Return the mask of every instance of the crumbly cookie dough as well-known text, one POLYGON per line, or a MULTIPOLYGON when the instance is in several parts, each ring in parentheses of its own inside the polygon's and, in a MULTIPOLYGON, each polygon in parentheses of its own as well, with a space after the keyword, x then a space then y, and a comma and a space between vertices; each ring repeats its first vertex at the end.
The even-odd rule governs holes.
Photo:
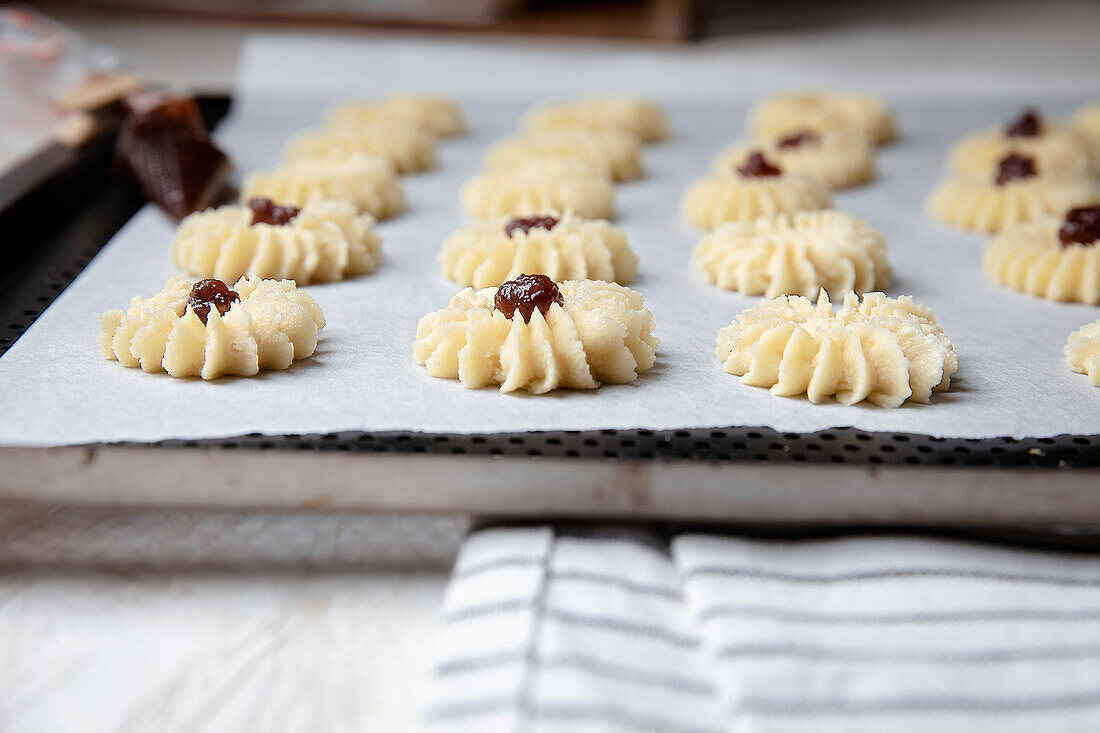
POLYGON ((878 145, 896 140, 897 134, 894 117, 883 100, 874 96, 851 93, 798 92, 771 95, 758 104, 750 114, 750 128, 753 136, 759 138, 781 138, 807 129, 822 133, 834 130, 852 130, 862 133, 878 145))
POLYGON ((342 103, 329 111, 325 121, 328 126, 338 128, 348 127, 355 128, 380 123, 414 124, 438 137, 452 137, 462 134, 466 128, 461 108, 453 99, 443 96, 419 94, 393 94, 378 100, 359 100, 342 103))
POLYGON ((641 143, 634 135, 617 130, 591 130, 580 128, 573 128, 519 134, 499 141, 490 148, 485 158, 485 169, 490 170, 508 170, 533 160, 548 158, 581 160, 609 173, 617 181, 626 181, 641 177, 644 171, 642 159, 641 143))
POLYGON ((748 223, 733 222, 725 224, 704 236, 692 255, 693 265, 706 279, 722 288, 772 298, 782 295, 815 296, 822 288, 837 297, 850 290, 859 293, 886 288, 890 283, 892 271, 887 259, 885 238, 864 220, 842 212, 828 210, 779 215, 773 219, 761 219, 748 223))
MULTIPOLYGON (((830 204, 830 191, 821 181, 798 174, 785 172, 782 168, 772 166, 765 160, 766 170, 779 170, 765 175, 746 174, 737 170, 716 171, 694 182, 683 195, 681 207, 687 221, 697 227, 709 230, 727 222, 748 222, 763 217, 774 217, 779 214, 828 208, 830 204)), ((750 156, 750 160, 760 152, 755 150, 750 156)))
POLYGON ((612 218, 614 202, 614 184, 605 172, 582 161, 565 159, 536 159, 510 170, 485 172, 465 183, 461 192, 461 200, 464 210, 472 217, 486 219, 507 215, 527 215, 549 210, 571 211, 580 216, 593 219, 612 218))
POLYGON ((588 97, 562 103, 539 105, 528 112, 524 119, 523 126, 526 130, 535 131, 568 128, 583 128, 593 130, 619 130, 632 134, 644 143, 666 139, 670 133, 669 123, 663 109, 655 103, 642 99, 627 97, 588 97))
POLYGON ((327 127, 307 130, 292 137, 285 146, 283 155, 285 160, 291 162, 325 159, 341 160, 353 155, 374 155, 387 159, 398 174, 416 173, 436 167, 436 141, 433 135, 413 125, 380 122, 350 127, 327 127))
POLYGON ((1066 364, 1075 372, 1087 375, 1092 386, 1100 388, 1100 320, 1082 327, 1071 333, 1065 347, 1066 364))
POLYGON ((1082 107, 1074 114, 1071 123, 1075 129, 1089 147, 1090 157, 1094 170, 1100 170, 1100 103, 1092 103, 1082 107))
POLYGON ((882 407, 898 407, 907 401, 930 403, 932 392, 947 390, 958 364, 953 345, 937 322, 931 310, 913 302, 911 297, 888 298, 882 293, 868 293, 861 299, 851 292, 845 295, 842 307, 834 313, 826 292, 820 292, 816 306, 801 296, 782 296, 742 312, 731 325, 719 331, 716 352, 726 372, 740 376, 742 383, 770 388, 774 395, 790 397, 805 394, 815 405, 831 397, 847 405, 865 400, 882 407))
POLYGON ((171 259, 176 266, 190 275, 233 282, 243 277, 293 280, 299 285, 337 280, 374 271, 381 257, 381 238, 373 228, 374 218, 368 214, 358 214, 355 206, 348 201, 328 200, 308 204, 284 224, 254 223, 255 211, 247 206, 225 206, 190 215, 181 222, 171 245, 171 259))
POLYGON ((531 307, 528 321, 518 307, 507 316, 499 307, 498 292, 509 286, 479 290, 468 288, 454 296, 446 309, 427 314, 418 323, 413 356, 432 376, 459 380, 463 386, 472 389, 498 383, 503 392, 524 390, 537 395, 557 388, 594 389, 601 383, 629 383, 654 364, 659 339, 652 334, 654 320, 640 293, 614 283, 588 280, 560 282, 558 298, 548 297, 549 307, 531 307))
POLYGON ((360 213, 367 213, 379 220, 388 219, 405 209, 405 196, 399 181, 387 160, 375 156, 355 155, 343 160, 313 160, 284 164, 272 170, 254 172, 246 176, 241 188, 241 201, 245 204, 253 198, 268 198, 280 203, 301 207, 324 200, 349 200, 360 213))
POLYGON ((838 129, 818 133, 811 130, 801 130, 790 135, 732 144, 716 157, 713 168, 717 172, 732 170, 743 165, 753 151, 763 151, 767 158, 775 161, 784 170, 821 180, 831 189, 843 189, 868 183, 875 175, 874 145, 864 134, 850 130, 838 129))
POLYGON ((948 156, 948 169, 958 175, 990 175, 1004 157, 1013 153, 1033 159, 1039 173, 1072 176, 1086 176, 1091 170, 1090 153, 1085 140, 1073 127, 1045 121, 1038 112, 1032 110, 1005 126, 990 128, 965 136, 952 147, 948 156))
POLYGON ((454 232, 446 239, 438 256, 443 275, 463 285, 480 289, 499 285, 524 273, 543 273, 555 281, 594 279, 628 284, 636 275, 638 259, 629 246, 626 232, 604 220, 587 219, 573 214, 551 211, 524 218, 502 217, 491 220, 481 220, 454 232))
MULTIPOLYGON (((1095 230, 1076 241, 1069 237, 1064 240, 1060 235, 1067 227, 1066 218, 1045 217, 1039 220, 1021 223, 1005 229, 988 244, 984 257, 984 269, 991 278, 1004 285, 1023 292, 1053 300, 1100 305, 1100 243, 1095 230)), ((1100 224, 1100 207, 1093 207, 1095 221, 1100 224)))
POLYGON ((125 367, 139 367, 146 372, 164 371, 174 377, 200 377, 206 381, 224 375, 252 376, 262 369, 286 370, 294 360, 307 358, 314 353, 319 331, 326 324, 321 309, 309 295, 297 289, 293 282, 242 277, 229 291, 221 281, 202 280, 194 285, 179 276, 167 281, 162 291, 150 298, 133 297, 127 311, 111 310, 99 316, 100 331, 97 342, 103 357, 119 361, 125 367), (226 297, 203 301, 195 292, 203 286, 226 297))

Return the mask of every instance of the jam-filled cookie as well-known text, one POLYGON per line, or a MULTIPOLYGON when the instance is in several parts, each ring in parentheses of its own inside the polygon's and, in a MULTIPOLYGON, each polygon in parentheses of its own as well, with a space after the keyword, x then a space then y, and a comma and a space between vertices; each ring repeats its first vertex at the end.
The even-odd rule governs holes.
POLYGON ((282 204, 301 208, 312 203, 328 200, 345 200, 351 202, 359 213, 366 213, 381 221, 401 212, 405 206, 405 196, 399 180, 386 160, 373 156, 358 155, 342 160, 314 160, 284 164, 272 170, 254 172, 246 176, 241 188, 241 200, 245 205, 254 198, 267 198, 282 204))
POLYGON ((761 150, 753 150, 742 165, 732 169, 712 171, 707 177, 695 181, 683 195, 682 210, 689 223, 702 229, 711 229, 727 222, 749 222, 761 217, 773 217, 779 214, 828 208, 830 204, 830 194, 826 185, 819 180, 787 171, 767 158, 761 150))
POLYGON ((722 288, 772 298, 782 295, 815 296, 822 288, 837 296, 849 291, 861 293, 889 286, 892 271, 887 259, 885 237, 863 220, 842 212, 828 210, 780 215, 772 219, 763 218, 749 223, 733 222, 722 225, 705 236, 695 250, 692 259, 694 266, 711 282, 722 288))
POLYGON ((842 129, 817 132, 810 129, 803 129, 789 135, 733 144, 718 155, 714 164, 714 170, 725 171, 743 166, 753 152, 761 152, 784 170, 821 180, 831 189, 841 189, 861 185, 871 180, 875 174, 874 145, 863 133, 842 129))
POLYGON ((1041 173, 1074 176, 1087 175, 1091 168, 1088 146, 1080 134, 1071 127, 1049 122, 1036 110, 1030 109, 1003 127, 987 129, 968 135, 954 145, 948 155, 948 168, 955 174, 984 176, 995 170, 1006 156, 1014 154, 1032 159, 1041 173))
POLYGON ((755 138, 782 138, 806 130, 822 133, 834 130, 852 130, 863 134, 877 144, 889 143, 897 137, 896 125, 893 115, 883 100, 874 96, 852 93, 800 92, 775 94, 766 98, 755 107, 750 116, 750 129, 755 138))
POLYGON ((523 275, 496 288, 466 289, 454 296, 447 308, 425 315, 418 324, 413 356, 432 376, 459 380, 465 388, 478 388, 498 383, 502 392, 524 390, 537 395, 557 388, 592 389, 603 383, 626 384, 653 365, 660 340, 652 334, 654 320, 640 293, 613 283, 588 280, 556 283, 544 275, 523 275))
POLYGON ((460 195, 464 210, 472 217, 485 219, 508 215, 527 215, 549 210, 570 210, 580 216, 594 219, 609 218, 613 215, 614 185, 605 171, 579 160, 559 159, 537 159, 508 170, 488 171, 466 182, 460 195))
POLYGON ((1100 205, 1069 210, 1064 217, 1048 217, 1018 224, 1005 229, 988 244, 984 257, 984 266, 987 274, 999 283, 1020 291, 1050 299, 1100 305, 1100 205))
POLYGON ((1100 103, 1092 103, 1082 107, 1074 114, 1071 123, 1089 148, 1091 161, 1094 169, 1100 169, 1100 103))
POLYGON ((1091 386, 1100 387, 1100 320, 1079 328, 1070 334, 1065 349, 1066 363, 1074 372, 1088 375, 1091 386))
POLYGON ((616 130, 589 130, 581 128, 573 128, 522 134, 503 139, 494 144, 487 153, 485 162, 487 170, 508 170, 533 160, 551 158, 580 160, 591 164, 597 168, 608 171, 615 181, 634 180, 643 174, 641 144, 635 136, 616 130))
POLYGON ((817 305, 800 296, 782 296, 742 312, 731 325, 719 331, 716 352, 727 373, 739 376, 744 384, 769 388, 774 395, 789 397, 805 394, 815 405, 832 397, 847 405, 865 400, 882 407, 898 407, 907 401, 929 403, 933 392, 947 390, 958 363, 954 348, 930 309, 917 304, 908 295, 894 299, 877 292, 864 295, 862 299, 852 293, 845 294, 843 304, 835 313, 824 290, 819 293, 817 305))
POLYGON ((335 107, 327 114, 326 123, 332 127, 346 127, 357 128, 378 123, 415 125, 438 137, 450 137, 462 134, 465 128, 462 112, 458 104, 452 99, 442 96, 418 94, 394 94, 375 101, 364 100, 345 102, 335 107))
POLYGON ((297 289, 293 282, 244 277, 230 288, 220 280, 208 279, 192 283, 180 277, 168 279, 162 291, 150 298, 133 297, 127 311, 112 310, 100 315, 98 345, 104 357, 118 361, 125 367, 139 367, 146 372, 164 371, 174 377, 199 377, 208 380, 224 375, 252 376, 262 369, 286 370, 294 360, 307 358, 315 352, 319 331, 326 324, 321 309, 309 295, 297 289))
POLYGON ((298 285, 336 280, 374 271, 381 257, 381 237, 373 230, 374 218, 367 214, 358 214, 355 206, 348 201, 330 200, 307 204, 302 208, 280 205, 266 198, 253 198, 244 206, 225 206, 190 215, 181 222, 171 246, 173 264, 191 275, 233 283, 243 276, 294 280, 298 285))
POLYGON ((545 274, 555 281, 593 279, 629 284, 636 273, 638 260, 628 244, 626 232, 604 220, 585 219, 568 212, 563 214, 553 211, 523 217, 501 217, 490 220, 480 220, 451 234, 444 243, 438 257, 443 275, 463 285, 478 288, 497 286, 524 273, 545 274))
POLYGON ((1049 174, 1041 174, 1034 159, 1010 153, 1001 160, 993 173, 953 177, 941 183, 933 192, 928 201, 929 214, 944 224, 984 232, 995 232, 1014 224, 1051 215, 1060 215, 1071 208, 1089 205, 1100 201, 1100 191, 1090 177, 1049 174))
POLYGON ((583 128, 593 130, 618 130, 632 134, 643 142, 653 142, 669 136, 669 124, 663 109, 655 103, 642 99, 627 97, 590 97, 562 103, 539 105, 527 113, 523 125, 526 130, 535 131, 568 128, 583 128))
POLYGON ((350 127, 323 127, 299 133, 289 140, 284 149, 284 159, 291 162, 324 159, 342 160, 353 155, 374 155, 386 159, 398 174, 412 173, 431 169, 436 166, 436 141, 433 135, 414 125, 387 123, 373 123, 350 127))

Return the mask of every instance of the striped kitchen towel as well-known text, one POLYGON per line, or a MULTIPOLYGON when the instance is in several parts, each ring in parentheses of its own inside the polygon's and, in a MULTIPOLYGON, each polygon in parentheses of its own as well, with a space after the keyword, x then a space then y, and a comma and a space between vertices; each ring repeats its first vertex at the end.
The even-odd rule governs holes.
POLYGON ((788 541, 688 532, 668 536, 638 528, 491 528, 470 535, 459 555, 443 609, 434 699, 427 716, 435 730, 524 731, 564 730, 741 731, 1093 731, 1100 730, 1100 556, 1039 551, 939 538, 883 535, 788 541))

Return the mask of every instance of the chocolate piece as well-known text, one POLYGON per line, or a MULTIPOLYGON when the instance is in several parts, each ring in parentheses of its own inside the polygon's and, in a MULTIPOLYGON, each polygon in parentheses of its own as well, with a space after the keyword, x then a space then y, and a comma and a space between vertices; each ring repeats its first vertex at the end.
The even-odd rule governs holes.
POLYGON ((793 148, 798 147, 805 143, 816 143, 819 139, 819 135, 815 132, 811 130, 803 130, 782 138, 777 141, 777 146, 781 148, 793 148))
POLYGON ((220 280, 214 279, 204 279, 194 283, 190 291, 187 305, 205 325, 209 316, 211 304, 216 307, 220 315, 225 315, 230 309, 233 303, 240 300, 239 295, 220 280))
POLYGON ((1066 247, 1072 244, 1095 245, 1100 238, 1100 205, 1072 209, 1066 214, 1065 222, 1059 231, 1059 238, 1063 246, 1066 247))
POLYGON ((115 151, 115 170, 139 188, 143 195, 177 219, 208 207, 216 200, 231 166, 226 156, 210 142, 207 130, 195 101, 189 98, 172 98, 153 93, 143 93, 126 98, 127 115, 121 125, 115 151))
POLYGON ((742 166, 737 167, 737 172, 743 177, 774 177, 782 174, 782 170, 777 166, 767 161, 761 151, 755 151, 750 154, 742 166))
POLYGON ((498 288, 494 301, 494 308, 510 320, 518 309, 525 322, 529 322, 536 307, 544 316, 553 303, 564 305, 563 297, 554 281, 545 275, 539 274, 532 275, 522 274, 513 280, 505 282, 498 288))
POLYGON ((522 230, 525 234, 530 232, 531 229, 540 228, 547 230, 551 230, 560 222, 557 218, 550 216, 541 217, 536 215, 527 217, 516 217, 509 219, 505 226, 505 234, 510 238, 516 230, 522 230))
POLYGON ((1035 108, 1029 108, 1017 119, 1008 125, 1005 129, 1005 134, 1010 137, 1034 137, 1043 133, 1043 123, 1040 113, 1035 108))
POLYGON ((253 225, 261 223, 277 226, 285 225, 300 213, 300 208, 288 205, 276 205, 270 198, 251 198, 247 204, 253 213, 252 220, 253 225))
POLYGON ((1038 175, 1032 158, 1012 153, 1003 158, 998 165, 998 171, 995 181, 997 185, 1002 186, 1012 180, 1029 178, 1038 175))

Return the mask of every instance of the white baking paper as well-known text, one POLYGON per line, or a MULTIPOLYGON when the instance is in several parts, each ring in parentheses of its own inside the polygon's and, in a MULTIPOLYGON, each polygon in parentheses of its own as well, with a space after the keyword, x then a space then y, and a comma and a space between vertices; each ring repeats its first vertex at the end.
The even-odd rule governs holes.
MULTIPOLYGON (((945 147, 967 129, 1004 120, 1019 110, 1020 103, 904 102, 896 105, 902 129, 901 142, 881 149, 876 183, 836 195, 836 206, 867 218, 886 234, 897 277, 889 294, 909 294, 934 309, 957 349, 961 365, 948 393, 936 395, 932 404, 886 409, 779 398, 723 372, 714 352, 716 331, 758 300, 709 287, 689 266, 689 253, 700 235, 685 224, 679 212, 679 195, 724 143, 741 135, 747 107, 734 103, 669 103, 675 139, 646 149, 647 177, 619 187, 616 217, 641 259, 639 278, 631 285, 645 294, 662 342, 656 366, 630 385, 536 396, 464 389, 457 381, 430 378, 411 356, 416 321, 426 312, 443 307, 458 287, 440 276, 434 257, 447 233, 464 222, 457 200, 460 183, 478 169, 480 156, 490 142, 514 129, 522 110, 535 98, 510 95, 510 99, 462 98, 472 131, 466 137, 442 143, 439 169, 404 178, 410 204, 408 213, 378 226, 384 240, 384 263, 375 273, 344 282, 308 287, 329 319, 315 356, 284 371, 208 383, 140 372, 101 358, 95 345, 97 312, 125 305, 132 294, 152 295, 174 271, 167 254, 173 226, 158 210, 148 207, 123 229, 58 300, 0 360, 0 385, 6 398, 0 445, 47 445, 355 430, 484 433, 534 430, 632 428, 668 429, 745 425, 797 432, 840 426, 963 437, 1100 434, 1100 391, 1065 366, 1062 349, 1070 331, 1100 316, 1100 308, 1048 302, 998 287, 981 273, 982 237, 951 232, 927 219, 922 201, 938 180, 945 147)), ((247 95, 218 135, 241 171, 271 165, 288 135, 317 121, 334 98, 268 93, 247 95)), ((1062 114, 1073 106, 1047 103, 1049 112, 1062 114)))

